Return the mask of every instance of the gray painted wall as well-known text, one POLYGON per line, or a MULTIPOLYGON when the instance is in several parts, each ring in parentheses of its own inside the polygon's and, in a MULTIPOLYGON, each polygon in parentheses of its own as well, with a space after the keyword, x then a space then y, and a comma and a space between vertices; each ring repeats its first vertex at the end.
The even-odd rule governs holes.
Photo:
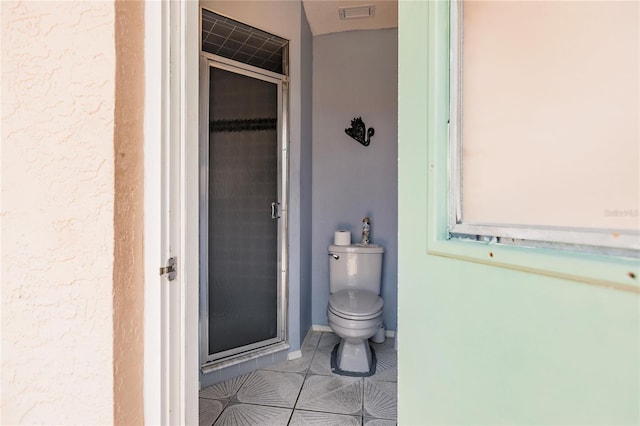
POLYGON ((300 58, 301 64, 301 82, 300 86, 301 108, 300 161, 300 225, 300 322, 299 337, 301 343, 312 324, 312 299, 311 262, 312 230, 309 225, 312 221, 312 93, 312 70, 313 40, 310 28, 303 9, 301 9, 301 30, 300 34, 301 40, 300 58))
POLYGON ((327 325, 326 308, 329 296, 327 247, 333 240, 334 231, 340 229, 351 230, 353 241, 359 241, 361 233, 361 219, 366 216, 371 217, 371 241, 384 246, 382 296, 385 302, 383 317, 387 329, 395 330, 397 321, 397 28, 339 33, 317 36, 313 40, 313 108, 312 255, 312 324, 327 325), (375 134, 366 148, 345 134, 344 129, 350 126, 351 118, 361 116, 367 127, 375 127, 375 134))

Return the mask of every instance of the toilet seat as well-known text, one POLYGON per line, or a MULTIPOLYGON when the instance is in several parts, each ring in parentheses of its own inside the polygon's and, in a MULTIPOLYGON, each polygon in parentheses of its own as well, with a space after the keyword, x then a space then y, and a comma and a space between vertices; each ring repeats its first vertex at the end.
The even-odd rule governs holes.
POLYGON ((336 316, 349 320, 359 320, 361 321, 373 319, 381 315, 384 302, 376 293, 367 290, 351 289, 346 289, 331 294, 329 299, 328 310, 336 316))

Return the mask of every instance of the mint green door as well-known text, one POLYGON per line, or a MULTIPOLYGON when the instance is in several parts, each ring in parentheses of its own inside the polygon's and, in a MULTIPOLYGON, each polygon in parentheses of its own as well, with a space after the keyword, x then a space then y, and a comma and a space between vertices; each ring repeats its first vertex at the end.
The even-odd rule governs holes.
MULTIPOLYGON (((501 247, 477 250, 466 243, 446 240, 448 146, 449 4, 443 1, 415 2, 399 1, 399 225, 398 286, 399 305, 399 378, 398 423, 404 425, 486 425, 640 424, 640 305, 637 261, 600 256, 558 254, 550 250, 501 247)), ((529 2, 508 2, 514 8, 529 2)))

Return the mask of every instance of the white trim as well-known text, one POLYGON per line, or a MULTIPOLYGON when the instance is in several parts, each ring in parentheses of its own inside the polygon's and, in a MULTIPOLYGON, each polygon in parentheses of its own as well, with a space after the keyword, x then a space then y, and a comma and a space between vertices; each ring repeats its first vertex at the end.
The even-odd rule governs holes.
POLYGON ((287 360, 289 361, 302 358, 302 352, 301 350, 298 350, 290 352, 287 355, 287 360))
POLYGON ((523 240, 531 242, 550 242, 562 244, 582 246, 594 246, 600 248, 602 252, 607 249, 614 249, 621 250, 621 247, 637 251, 640 250, 640 234, 632 231, 558 227, 526 226, 517 226, 494 224, 459 223, 451 227, 450 232, 468 235, 494 237, 499 238, 501 243, 517 243, 509 240, 523 240))
POLYGON ((181 8, 180 32, 183 39, 180 48, 180 60, 181 92, 180 96, 182 157, 180 183, 183 196, 181 200, 181 249, 184 259, 180 263, 183 267, 181 326, 182 339, 180 347, 182 351, 180 361, 182 381, 180 424, 198 424, 199 412, 198 398, 199 380, 199 337, 198 333, 199 307, 199 194, 198 186, 199 178, 199 44, 200 37, 199 28, 199 5, 197 1, 178 2, 181 8))
POLYGON ((197 144, 197 95, 198 91, 197 64, 198 34, 192 23, 197 18, 198 5, 193 2, 151 2, 145 8, 145 104, 144 143, 144 261, 145 273, 144 326, 144 415, 146 424, 196 424, 198 420, 198 397, 197 308, 198 298, 197 275, 197 185, 188 185, 194 171, 197 177, 197 167, 190 167, 197 156, 190 145, 197 144), (159 275, 159 269, 170 256, 178 256, 178 271, 176 279, 171 282, 159 275), (195 191, 195 208, 189 205, 195 191), (193 242, 194 228, 196 237, 193 242))
POLYGON ((288 350, 290 347, 288 343, 283 341, 268 347, 259 348, 259 349, 225 359, 213 361, 201 366, 201 370, 203 374, 208 374, 212 372, 228 368, 229 367, 241 364, 251 360, 256 360, 260 358, 280 352, 288 350))

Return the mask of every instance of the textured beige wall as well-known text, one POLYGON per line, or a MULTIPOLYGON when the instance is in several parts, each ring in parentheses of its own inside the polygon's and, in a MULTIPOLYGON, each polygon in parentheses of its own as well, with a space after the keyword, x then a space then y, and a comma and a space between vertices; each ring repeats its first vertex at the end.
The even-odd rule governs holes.
POLYGON ((143 425, 143 407, 142 390, 143 386, 144 288, 143 263, 143 140, 144 102, 144 2, 119 0, 115 3, 116 88, 114 149, 115 153, 114 258, 113 289, 113 320, 114 344, 113 348, 114 378, 114 422, 119 425, 143 425))
POLYGON ((113 2, 17 2, 1 1, 2 55, 1 257, 2 323, 1 424, 111 424, 114 420, 113 397, 113 339, 112 306, 114 235, 114 78, 115 66, 114 27, 115 11, 113 2))

